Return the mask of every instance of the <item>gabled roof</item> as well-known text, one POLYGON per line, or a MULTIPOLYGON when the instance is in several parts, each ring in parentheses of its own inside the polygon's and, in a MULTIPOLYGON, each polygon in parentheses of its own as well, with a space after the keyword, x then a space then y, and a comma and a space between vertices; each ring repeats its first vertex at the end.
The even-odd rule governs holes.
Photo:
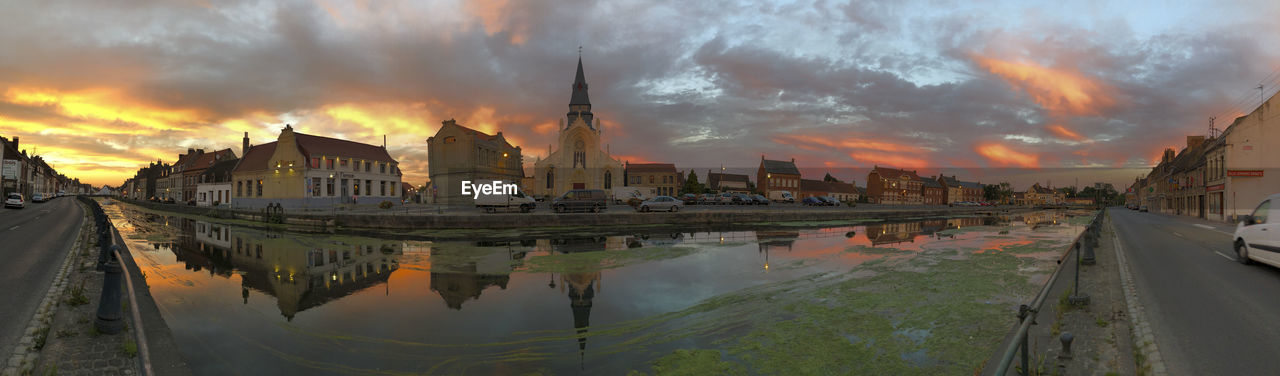
POLYGON ((234 160, 235 158, 235 154, 230 148, 221 150, 210 153, 206 153, 198 154, 186 168, 184 172, 201 171, 210 168, 218 162, 229 159, 234 160))
POLYGON ((226 182, 231 180, 231 173, 239 162, 239 159, 229 158, 219 161, 218 161, 201 173, 202 180, 208 182, 226 182))
POLYGON ((1028 189, 1028 193, 1045 194, 1052 194, 1056 192, 1052 189, 1041 186, 1037 183, 1036 183, 1028 189))
POLYGON ((946 186, 951 187, 958 187, 976 189, 982 189, 982 185, 978 183, 972 182, 967 182, 958 180, 955 176, 949 176, 941 175, 940 179, 944 182, 946 186))
POLYGON ((646 172, 649 173, 677 173, 674 164, 666 163, 627 163, 626 168, 627 172, 632 173, 646 172))
POLYGON ((805 192, 859 193, 858 189, 853 184, 840 182, 831 182, 819 180, 805 179, 800 179, 800 191, 805 192))
POLYGON ((233 170, 237 172, 246 171, 255 171, 267 169, 269 160, 274 153, 277 143, 275 141, 264 144, 251 146, 233 170))
POLYGON ((354 158, 392 163, 396 163, 384 147, 327 137, 317 136, 294 132, 297 143, 304 155, 309 158, 313 156, 334 156, 346 158, 354 158))
POLYGON ((721 173, 708 173, 707 183, 709 187, 715 189, 719 188, 723 183, 736 182, 742 183, 744 186, 750 182, 748 175, 721 173))
POLYGON ((938 182, 937 180, 931 179, 921 179, 922 182, 924 187, 937 188, 943 188, 943 185, 938 182))
POLYGON ((500 141, 505 146, 515 148, 501 135, 501 131, 498 134, 492 135, 464 126, 451 119, 443 122, 446 126, 451 125, 456 127, 474 138, 489 141, 500 141))
POLYGON ((871 172, 877 174, 883 179, 900 179, 904 175, 908 178, 914 180, 922 180, 915 171, 911 171, 874 166, 871 172))
POLYGON ((791 161, 782 161, 762 159, 762 165, 766 173, 771 173, 795 175, 801 175, 793 160, 791 161))

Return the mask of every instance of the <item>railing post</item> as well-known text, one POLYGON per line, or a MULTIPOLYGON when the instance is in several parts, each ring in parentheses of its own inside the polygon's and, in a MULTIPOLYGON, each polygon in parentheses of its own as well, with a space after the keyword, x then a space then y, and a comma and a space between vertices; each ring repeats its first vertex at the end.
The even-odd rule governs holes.
POLYGON ((118 261, 113 259, 104 266, 106 270, 94 327, 100 332, 107 334, 115 334, 123 330, 124 322, 122 318, 121 289, 122 268, 118 261))

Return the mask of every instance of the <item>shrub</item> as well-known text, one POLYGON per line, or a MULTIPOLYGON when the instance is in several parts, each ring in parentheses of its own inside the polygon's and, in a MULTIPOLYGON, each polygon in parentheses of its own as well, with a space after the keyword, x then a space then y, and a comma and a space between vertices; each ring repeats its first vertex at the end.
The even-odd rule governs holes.
POLYGON ((378 206, 379 208, 384 209, 390 209, 395 205, 390 201, 382 201, 378 206))
POLYGON ((212 206, 218 206, 220 205, 220 201, 216 200, 212 202, 212 206))

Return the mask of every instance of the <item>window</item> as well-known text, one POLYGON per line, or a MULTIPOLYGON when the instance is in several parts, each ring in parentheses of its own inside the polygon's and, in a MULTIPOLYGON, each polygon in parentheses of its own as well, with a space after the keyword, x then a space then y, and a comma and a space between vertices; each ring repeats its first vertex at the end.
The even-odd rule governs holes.
POLYGON ((1255 209, 1251 215, 1253 219, 1251 224, 1260 224, 1267 223, 1270 201, 1268 200, 1262 203, 1255 209))
POLYGON ((612 185, 612 175, 611 171, 606 171, 604 175, 604 188, 607 189, 611 189, 612 185))
POLYGON ((320 178, 313 178, 311 179, 312 183, 312 189, 311 189, 313 197, 319 197, 321 193, 321 189, 320 184, 321 181, 320 178))
POLYGON ((371 185, 371 180, 365 180, 365 188, 364 195, 366 196, 370 196, 372 190, 371 185))
POLYGON ((329 196, 333 196, 335 195, 334 184, 334 179, 332 178, 327 178, 326 180, 327 194, 329 196))
POLYGON ((327 169, 332 170, 334 169, 334 159, 330 158, 328 158, 326 159, 327 169))
POLYGON ((354 181, 353 179, 354 189, 353 194, 357 196, 360 195, 360 180, 356 179, 354 181))
POLYGON ((551 189, 553 188, 554 176, 554 171, 552 170, 548 170, 546 174, 546 187, 547 189, 551 189))
POLYGON ((353 167, 352 171, 356 171, 358 172, 360 168, 360 162, 356 161, 353 158, 352 160, 352 167, 353 167))
POLYGON ((381 196, 385 196, 387 195, 386 182, 384 181, 379 181, 380 190, 380 194, 381 196))
POLYGON ((320 158, 318 157, 313 157, 311 160, 310 168, 319 168, 320 166, 320 158))
POLYGON ((256 196, 261 197, 263 193, 263 180, 259 179, 258 181, 257 179, 256 192, 256 196))
POLYGON ((371 172, 372 162, 369 161, 365 161, 364 164, 364 168, 365 172, 371 172))
POLYGON ((339 162, 341 167, 344 167, 348 165, 349 160, 340 160, 339 162))
POLYGON ((447 144, 451 144, 455 142, 456 142, 456 138, 453 136, 449 136, 444 138, 444 143, 447 144))
POLYGON ((387 171, 387 164, 385 163, 379 163, 380 170, 380 174, 381 173, 385 174, 387 171))
POLYGON ((242 182, 237 182, 237 196, 242 197, 243 197, 243 182, 241 181, 242 182))
POLYGON ((655 180, 653 175, 650 175, 648 180, 650 184, 654 183, 654 179, 655 180))

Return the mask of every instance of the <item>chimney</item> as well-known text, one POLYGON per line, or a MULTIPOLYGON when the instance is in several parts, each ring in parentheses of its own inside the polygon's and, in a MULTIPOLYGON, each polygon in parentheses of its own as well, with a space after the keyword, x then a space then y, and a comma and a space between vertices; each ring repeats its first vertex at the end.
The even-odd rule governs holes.
POLYGON ((242 140, 242 151, 241 155, 242 157, 246 154, 250 146, 249 139, 247 131, 246 131, 242 140))
POLYGON ((20 150, 20 146, 19 142, 20 138, 18 136, 14 136, 12 140, 13 148, 16 150, 20 150))
POLYGON ((1187 136, 1187 147, 1188 149, 1196 147, 1202 144, 1205 140, 1205 136, 1201 135, 1195 135, 1193 136, 1187 136))
POLYGON ((187 152, 187 155, 191 155, 195 154, 195 149, 191 148, 189 148, 187 152))

